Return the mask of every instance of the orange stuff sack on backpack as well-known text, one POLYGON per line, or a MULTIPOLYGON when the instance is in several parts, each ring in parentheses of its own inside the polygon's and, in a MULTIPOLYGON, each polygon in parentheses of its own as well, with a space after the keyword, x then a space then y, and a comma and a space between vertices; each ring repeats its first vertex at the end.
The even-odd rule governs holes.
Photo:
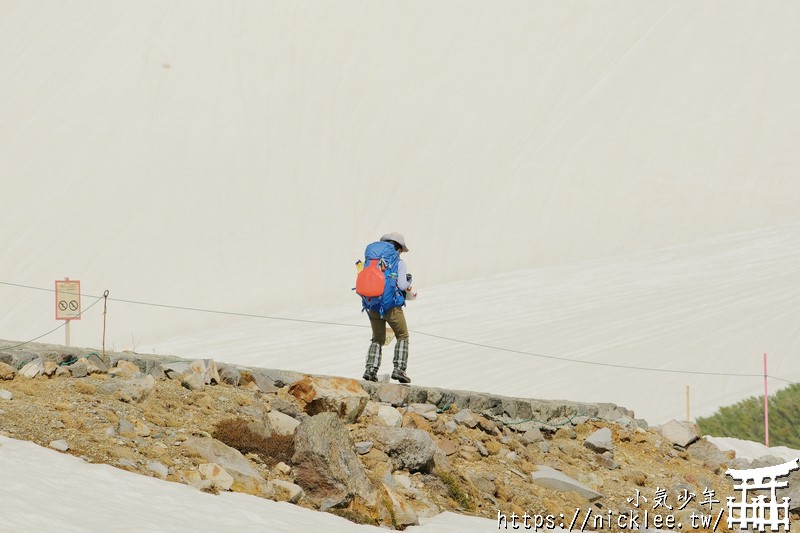
POLYGON ((375 259, 370 259, 367 265, 358 272, 356 282, 356 293, 363 297, 370 298, 382 296, 385 288, 385 274, 379 266, 379 261, 375 259))

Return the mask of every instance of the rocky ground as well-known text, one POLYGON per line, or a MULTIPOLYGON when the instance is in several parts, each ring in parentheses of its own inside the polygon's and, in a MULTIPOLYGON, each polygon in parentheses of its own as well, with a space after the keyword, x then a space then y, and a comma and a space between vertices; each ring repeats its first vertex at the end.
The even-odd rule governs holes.
POLYGON ((189 361, 128 353, 105 355, 61 346, 30 344, 0 353, 0 434, 48 446, 81 458, 213 492, 235 490, 338 514, 353 520, 402 529, 424 517, 447 510, 499 520, 500 527, 523 523, 524 516, 550 516, 549 524, 568 528, 577 511, 576 530, 588 514, 586 529, 619 530, 619 514, 638 515, 641 526, 646 510, 652 528, 655 514, 686 529, 713 529, 713 521, 723 512, 716 530, 727 531, 726 496, 740 498, 725 470, 750 467, 749 463, 719 450, 698 436, 693 425, 675 422, 650 430, 627 411, 613 406, 558 404, 449 391, 238 367, 208 360, 189 361), (706 528, 691 514, 712 518, 712 525, 706 528), (598 516, 613 522, 595 523, 598 516))

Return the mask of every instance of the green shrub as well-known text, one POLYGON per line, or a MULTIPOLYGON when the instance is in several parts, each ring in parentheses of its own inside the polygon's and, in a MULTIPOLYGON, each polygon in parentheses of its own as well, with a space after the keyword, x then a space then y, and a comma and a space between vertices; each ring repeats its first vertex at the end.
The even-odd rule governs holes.
MULTIPOLYGON (((697 423, 701 431, 705 434, 722 437, 732 437, 760 442, 764 442, 764 396, 748 398, 733 405, 720 408, 713 416, 697 418, 697 423)), ((794 384, 778 392, 769 398, 769 426, 770 446, 787 446, 793 448, 800 448, 800 428, 796 422, 800 417, 800 384, 794 384)))
POLYGON ((462 488, 461 484, 457 478, 451 474, 440 470, 436 470, 435 473, 445 486, 448 492, 448 496, 462 508, 469 511, 474 511, 474 506, 468 493, 462 488))

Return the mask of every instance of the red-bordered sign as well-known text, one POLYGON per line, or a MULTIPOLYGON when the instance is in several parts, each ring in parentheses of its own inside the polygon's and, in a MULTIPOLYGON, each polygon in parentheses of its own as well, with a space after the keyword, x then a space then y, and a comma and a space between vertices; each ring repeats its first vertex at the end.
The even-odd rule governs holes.
POLYGON ((55 281, 55 316, 56 320, 80 320, 81 316, 80 281, 67 279, 55 281))

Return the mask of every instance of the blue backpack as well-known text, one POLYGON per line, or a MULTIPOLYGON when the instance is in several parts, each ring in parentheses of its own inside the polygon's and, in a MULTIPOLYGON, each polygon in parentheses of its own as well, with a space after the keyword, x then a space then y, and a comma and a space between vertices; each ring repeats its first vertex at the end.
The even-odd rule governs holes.
POLYGON ((364 269, 358 275, 366 275, 378 265, 382 271, 385 279, 382 295, 374 296, 365 296, 360 294, 362 301, 362 310, 379 311, 381 318, 391 307, 403 306, 405 302, 404 294, 397 288, 398 275, 397 271, 399 260, 399 255, 392 243, 380 241, 369 244, 366 248, 364 269))

